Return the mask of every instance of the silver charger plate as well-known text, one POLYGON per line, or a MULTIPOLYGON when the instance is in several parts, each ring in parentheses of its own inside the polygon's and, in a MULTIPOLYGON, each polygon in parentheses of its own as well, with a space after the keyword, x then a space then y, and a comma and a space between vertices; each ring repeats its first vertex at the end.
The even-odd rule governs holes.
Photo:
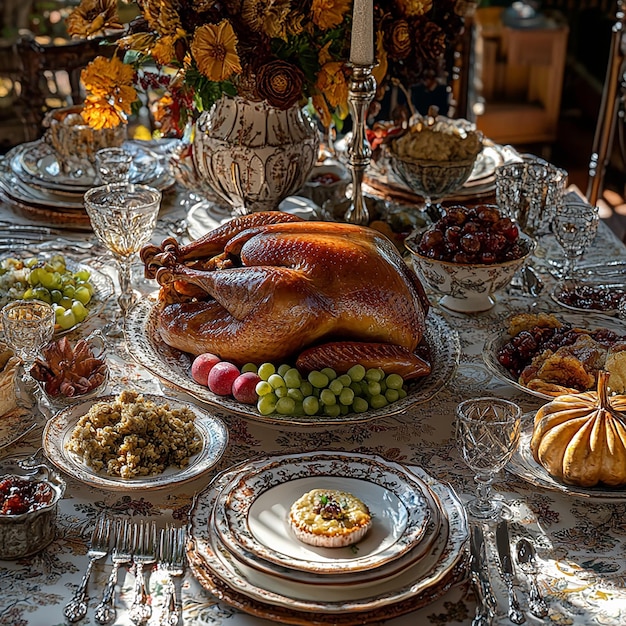
MULTIPOLYGON (((364 623, 385 618, 415 609, 421 598, 431 601, 449 589, 449 578, 462 560, 468 536, 467 518, 463 506, 452 488, 435 480, 420 468, 408 468, 430 486, 440 500, 445 513, 443 526, 428 555, 396 576, 382 580, 375 586, 318 586, 291 581, 271 576, 240 565, 220 543, 217 533, 212 532, 211 517, 216 499, 225 485, 237 479, 238 467, 216 477, 205 490, 196 495, 190 514, 190 537, 187 554, 194 574, 202 585, 224 599, 224 593, 219 590, 222 584, 236 594, 235 603, 243 610, 261 617, 271 617, 279 606, 289 613, 283 623, 307 623, 305 615, 309 615, 310 623, 364 623)), ((227 602, 233 594, 226 593, 227 602)))
POLYGON ((245 560, 251 554, 250 565, 258 560, 270 562, 280 567, 310 573, 331 575, 371 571, 398 559, 419 544, 424 537, 432 515, 423 484, 404 468, 380 458, 347 453, 315 452, 253 461, 241 468, 234 483, 224 489, 214 508, 214 523, 223 544, 235 555, 242 554, 245 560), (350 493, 364 502, 372 513, 372 526, 356 547, 324 548, 308 545, 295 538, 288 520, 290 506, 301 496, 314 488, 339 490, 350 493))
MULTIPOLYGON (((42 139, 37 141, 21 144, 11 150, 7 156, 12 170, 18 177, 27 183, 42 186, 46 189, 61 192, 83 193, 93 186, 100 184, 96 176, 85 173, 77 176, 64 173, 54 149, 42 139)), ((139 142, 127 141, 121 146, 133 155, 133 160, 129 174, 129 181, 135 183, 150 184, 162 175, 165 168, 159 155, 139 142)))
POLYGON ((191 457, 187 466, 183 468, 167 468, 160 474, 125 479, 94 470, 84 462, 80 456, 67 450, 66 446, 79 419, 97 402, 111 402, 117 397, 112 395, 96 398, 73 405, 56 413, 46 424, 42 437, 44 452, 48 459, 59 469, 88 485, 103 489, 124 492, 156 490, 183 483, 195 479, 215 466, 224 454, 228 440, 228 430, 222 420, 190 403, 151 394, 143 394, 144 398, 159 404, 167 404, 173 408, 189 407, 195 414, 196 418, 194 422, 197 431, 202 440, 202 450, 191 457))
POLYGON ((560 492, 575 497, 603 500, 626 500, 626 487, 617 488, 602 486, 587 488, 566 484, 551 476, 545 468, 535 461, 531 452, 530 443, 533 431, 534 413, 523 415, 522 430, 518 447, 516 451, 506 467, 509 472, 534 486, 560 492))
POLYGON ((255 406, 243 404, 231 398, 214 394, 207 388, 195 382, 190 374, 193 356, 170 347, 162 341, 157 328, 157 312, 155 299, 144 299, 131 308, 125 320, 125 335, 129 352, 131 356, 165 383, 202 401, 248 418, 277 425, 299 425, 314 426, 363 422, 404 412, 410 407, 427 401, 436 395, 452 378, 458 365, 460 354, 460 342, 459 337, 442 315, 431 309, 426 320, 425 340, 431 350, 432 372, 424 378, 407 382, 408 392, 406 397, 380 409, 371 409, 362 413, 351 413, 334 417, 320 415, 308 416, 271 414, 266 416, 260 414, 255 406))
MULTIPOLYGON (((511 385, 517 389, 539 398, 551 401, 557 394, 550 395, 539 391, 530 389, 519 383, 509 371, 499 363, 497 356, 498 352, 512 337, 504 330, 485 340, 482 356, 487 369, 499 379, 511 385)), ((552 313, 557 319, 571 324, 576 327, 594 330, 601 328, 606 328, 620 335, 626 335, 626 329, 619 321, 606 316, 596 315, 588 312, 584 314, 561 312, 552 313)))

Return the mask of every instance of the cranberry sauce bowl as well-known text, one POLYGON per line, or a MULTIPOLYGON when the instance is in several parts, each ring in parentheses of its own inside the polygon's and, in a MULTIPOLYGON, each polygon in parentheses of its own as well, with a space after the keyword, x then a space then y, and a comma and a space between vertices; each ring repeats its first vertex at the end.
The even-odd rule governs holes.
POLYGON ((57 472, 38 460, 36 457, 19 457, 0 460, 0 559, 17 559, 37 553, 51 543, 55 537, 58 502, 63 496, 66 486, 65 482, 57 472))

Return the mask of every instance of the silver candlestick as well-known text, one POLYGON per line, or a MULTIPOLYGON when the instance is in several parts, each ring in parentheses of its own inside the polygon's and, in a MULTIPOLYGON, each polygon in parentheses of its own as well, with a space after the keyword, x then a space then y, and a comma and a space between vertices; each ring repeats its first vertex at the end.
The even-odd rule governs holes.
POLYGON ((348 165, 351 171, 353 184, 352 195, 352 201, 344 217, 346 222, 362 225, 367 225, 369 221, 369 213, 363 197, 362 183, 365 170, 370 162, 372 151, 366 136, 366 120, 369 107, 374 98, 376 90, 376 81, 372 74, 373 65, 363 65, 351 63, 352 73, 348 96, 348 103, 353 123, 352 140, 348 149, 348 165))

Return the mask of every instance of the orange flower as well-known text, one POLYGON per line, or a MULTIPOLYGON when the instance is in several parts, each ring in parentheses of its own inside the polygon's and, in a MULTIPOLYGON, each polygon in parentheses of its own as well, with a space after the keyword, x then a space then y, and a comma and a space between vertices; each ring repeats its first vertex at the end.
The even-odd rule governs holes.
POLYGON ((126 116, 106 99, 98 96, 90 95, 85 100, 81 114, 86 123, 93 128, 97 130, 105 128, 114 128, 127 121, 126 116))
POLYGON ((233 75, 241 73, 242 67, 237 51, 238 39, 229 20, 222 20, 218 25, 206 24, 196 29, 191 46, 192 53, 200 72, 213 81, 225 81, 233 75))
MULTIPOLYGON (((100 56, 97 57, 84 68, 81 73, 81 80, 87 92, 105 98, 114 92, 117 87, 125 85, 128 86, 132 85, 134 74, 133 68, 129 65, 123 63, 119 58, 114 56, 110 59, 100 56)), ((136 99, 136 91, 131 87, 134 94, 132 100, 136 99)))
POLYGON ((254 32, 263 33, 270 37, 284 38, 286 33, 287 17, 290 10, 290 0, 244 0, 241 13, 243 20, 254 32))
POLYGON ((396 4, 402 13, 407 17, 416 17, 423 16, 431 10, 433 6, 433 0, 395 0, 396 4))
POLYGON ((66 26, 68 34, 75 38, 89 38, 105 34, 105 29, 120 29, 124 27, 119 22, 117 11, 117 0, 83 0, 66 19, 66 26))
POLYGON ((351 0, 313 0, 311 8, 312 22, 322 30, 326 30, 341 24, 351 4, 351 0))
POLYGON ((339 108, 339 117, 345 117, 348 112, 347 104, 348 94, 348 85, 343 70, 345 65, 341 62, 329 62, 322 67, 317 77, 316 87, 320 92, 324 94, 327 101, 330 106, 339 108))

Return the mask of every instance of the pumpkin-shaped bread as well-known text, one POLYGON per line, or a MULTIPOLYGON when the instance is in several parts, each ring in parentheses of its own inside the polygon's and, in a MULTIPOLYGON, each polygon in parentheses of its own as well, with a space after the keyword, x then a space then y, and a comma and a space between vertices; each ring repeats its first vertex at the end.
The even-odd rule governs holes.
POLYGON ((609 397, 607 385, 609 373, 601 370, 598 377, 597 391, 559 396, 539 409, 535 418, 531 443, 531 449, 534 459, 547 470, 550 475, 568 484, 584 487, 591 487, 601 484, 609 486, 626 485, 626 395, 609 397))

